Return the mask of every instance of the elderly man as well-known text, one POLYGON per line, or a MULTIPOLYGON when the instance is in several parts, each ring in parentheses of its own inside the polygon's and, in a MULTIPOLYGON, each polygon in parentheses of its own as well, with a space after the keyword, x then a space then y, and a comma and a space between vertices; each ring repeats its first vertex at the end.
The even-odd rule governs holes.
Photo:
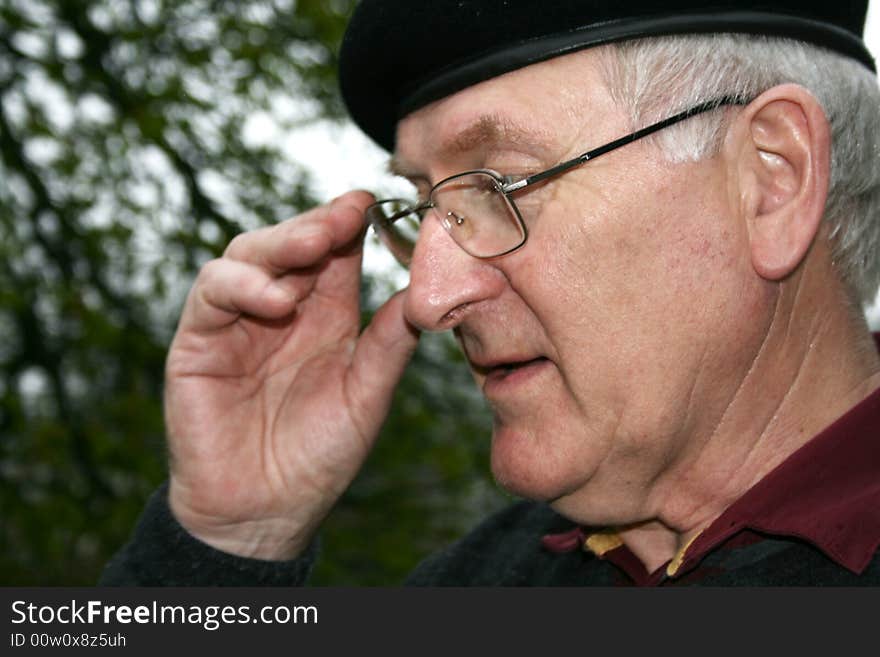
POLYGON ((410 580, 417 584, 880 584, 880 356, 860 309, 880 283, 880 117, 875 67, 860 38, 867 3, 733 2, 560 2, 538 9, 532 1, 364 0, 354 15, 342 50, 341 87, 355 122, 393 154, 392 167, 416 185, 419 201, 378 203, 366 192, 351 192, 296 219, 235 238, 222 258, 205 265, 189 297, 167 360, 166 414, 172 459, 169 485, 152 498, 131 543, 107 566, 106 584, 299 584, 308 576, 317 528, 363 464, 385 416, 392 394, 421 331, 453 330, 493 411, 492 470, 500 485, 527 500, 489 519, 463 540, 422 563, 410 580), (357 302, 364 217, 410 272, 410 285, 387 302, 360 335, 357 302))

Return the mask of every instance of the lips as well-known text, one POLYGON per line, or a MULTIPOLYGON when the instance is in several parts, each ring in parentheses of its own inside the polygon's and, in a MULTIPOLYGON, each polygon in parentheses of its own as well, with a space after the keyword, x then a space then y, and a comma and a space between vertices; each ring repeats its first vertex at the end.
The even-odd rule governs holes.
POLYGON ((519 383, 523 383, 539 372, 550 362, 546 357, 541 356, 536 358, 517 360, 513 359, 498 361, 481 365, 474 364, 477 371, 485 376, 483 387, 485 393, 489 394, 491 392, 510 387, 519 383))
POLYGON ((484 359, 469 358, 472 367, 480 374, 487 376, 494 372, 501 372, 506 373, 528 365, 540 360, 547 360, 543 357, 539 356, 532 358, 525 357, 521 358, 514 357, 506 358, 484 359))
POLYGON ((545 361, 548 359, 542 357, 532 359, 523 361, 502 363, 492 368, 492 370, 501 371, 505 376, 519 369, 532 365, 541 361, 545 361))

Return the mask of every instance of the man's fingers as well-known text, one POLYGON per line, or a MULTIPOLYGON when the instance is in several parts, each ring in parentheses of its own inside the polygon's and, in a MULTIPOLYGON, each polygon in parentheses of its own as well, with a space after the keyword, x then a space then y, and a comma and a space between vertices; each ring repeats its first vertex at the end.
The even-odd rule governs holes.
POLYGON ((255 265, 228 259, 218 259, 204 265, 188 298, 181 323, 182 327, 193 330, 211 330, 223 327, 233 322, 242 314, 264 319, 276 319, 288 315, 295 309, 298 299, 306 294, 310 285, 314 284, 314 277, 303 277, 296 281, 275 278, 263 269, 255 265))
POLYGON ((228 258, 258 265, 276 273, 310 267, 317 264, 331 252, 355 245, 364 228, 363 211, 375 199, 366 192, 358 191, 345 194, 327 205, 316 208, 302 215, 275 225, 240 235, 233 239, 223 256, 228 258))
POLYGON ((368 192, 356 191, 343 195, 332 202, 277 225, 242 234, 231 242, 223 258, 211 262, 203 267, 188 299, 181 324, 189 329, 210 330, 228 325, 242 314, 263 319, 277 319, 292 312, 298 302, 313 291, 319 271, 333 294, 357 295, 360 266, 360 236, 363 230, 363 211, 374 199, 368 192), (328 262, 327 255, 338 251, 338 256, 328 262))

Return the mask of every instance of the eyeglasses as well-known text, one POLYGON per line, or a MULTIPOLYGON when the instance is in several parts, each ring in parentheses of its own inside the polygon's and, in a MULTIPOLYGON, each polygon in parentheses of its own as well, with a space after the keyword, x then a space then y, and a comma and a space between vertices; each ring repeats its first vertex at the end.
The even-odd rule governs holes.
POLYGON ((490 169, 471 170, 448 177, 434 185, 424 202, 414 203, 401 199, 382 199, 365 210, 365 221, 372 226, 379 239, 391 252, 397 261, 405 267, 409 267, 422 222, 429 210, 433 212, 458 246, 473 257, 492 258, 507 254, 520 248, 527 240, 527 229, 512 195, 540 182, 564 173, 584 163, 681 121, 725 105, 744 105, 747 101, 734 95, 705 102, 542 171, 520 179, 504 176, 490 169))

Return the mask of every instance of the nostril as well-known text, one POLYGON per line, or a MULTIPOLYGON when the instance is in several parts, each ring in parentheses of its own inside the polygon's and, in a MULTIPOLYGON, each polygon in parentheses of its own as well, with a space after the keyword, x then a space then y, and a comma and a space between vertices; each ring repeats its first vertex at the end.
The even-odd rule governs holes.
POLYGON ((466 315, 468 310, 473 304, 469 302, 457 306, 443 315, 438 322, 438 329, 443 330, 453 328, 459 324, 462 318, 466 315))

